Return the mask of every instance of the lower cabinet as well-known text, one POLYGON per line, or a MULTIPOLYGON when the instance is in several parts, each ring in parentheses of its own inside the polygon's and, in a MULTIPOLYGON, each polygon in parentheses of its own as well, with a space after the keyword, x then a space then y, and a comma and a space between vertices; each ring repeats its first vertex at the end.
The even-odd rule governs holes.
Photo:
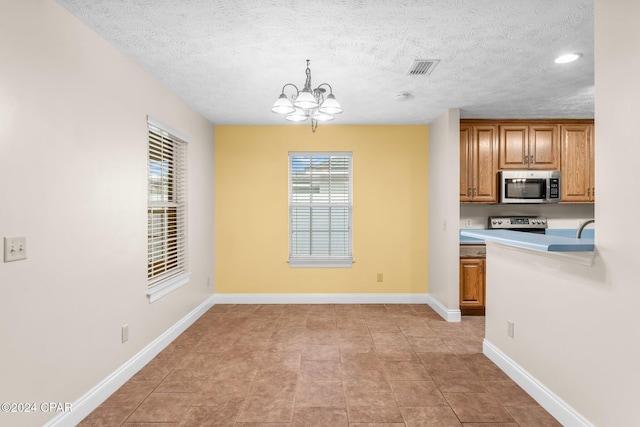
POLYGON ((485 264, 486 262, 484 258, 460 258, 460 309, 462 315, 485 315, 485 264))

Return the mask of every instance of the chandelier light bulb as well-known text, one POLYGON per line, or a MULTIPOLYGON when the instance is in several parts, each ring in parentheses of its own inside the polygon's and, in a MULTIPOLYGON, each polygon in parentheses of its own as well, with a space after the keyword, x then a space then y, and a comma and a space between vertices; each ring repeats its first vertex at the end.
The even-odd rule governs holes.
POLYGON ((295 106, 304 109, 312 109, 318 107, 318 103, 312 93, 305 89, 299 93, 294 103, 295 106))
POLYGON ((271 109, 272 112, 279 114, 286 114, 293 113, 296 109, 286 95, 283 92, 276 101, 271 109))
POLYGON ((318 121, 329 121, 334 120, 334 116, 320 111, 318 111, 313 114, 312 119, 318 121))
POLYGON ((285 116, 286 119, 293 122, 301 122, 307 120, 308 116, 305 112, 305 111, 300 108, 295 108, 295 111, 285 116))
POLYGON ((326 99, 322 104, 319 109, 320 112, 332 115, 342 113, 343 110, 333 94, 329 94, 326 99))

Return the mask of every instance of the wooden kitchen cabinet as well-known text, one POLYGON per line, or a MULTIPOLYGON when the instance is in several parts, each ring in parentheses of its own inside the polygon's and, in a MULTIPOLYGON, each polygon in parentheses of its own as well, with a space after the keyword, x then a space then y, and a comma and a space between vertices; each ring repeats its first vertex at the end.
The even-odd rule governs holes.
POLYGON ((558 125, 541 123, 528 125, 524 124, 504 124, 499 126, 499 156, 498 169, 503 170, 515 169, 520 170, 526 169, 539 170, 558 170, 560 166, 560 147, 558 125))
POLYGON ((594 166, 594 121, 590 119, 462 119, 460 123, 460 203, 498 203, 497 171, 502 170, 517 170, 528 169, 561 171, 561 201, 572 203, 593 203, 595 199, 594 166))
POLYGON ((497 126, 489 125, 479 125, 461 123, 460 128, 460 202, 498 203, 497 190, 497 162, 498 158, 497 147, 497 126))
POLYGON ((562 202, 592 203, 595 199, 594 164, 594 140, 593 135, 594 129, 593 125, 586 124, 561 125, 561 169, 562 173, 561 194, 562 202))
POLYGON ((466 315, 485 315, 485 259, 475 258, 460 258, 460 306, 461 314, 466 315))

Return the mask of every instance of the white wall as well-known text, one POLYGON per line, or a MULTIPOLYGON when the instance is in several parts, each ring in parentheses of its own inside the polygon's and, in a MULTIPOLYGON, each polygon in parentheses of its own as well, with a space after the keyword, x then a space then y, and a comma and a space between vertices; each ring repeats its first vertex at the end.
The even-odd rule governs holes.
MULTIPOLYGON (((0 0, 0 236, 26 236, 28 260, 0 264, 0 402, 73 402, 211 295, 206 278, 213 277, 213 126, 52 0, 0 0), (150 305, 146 296, 146 182, 147 114, 190 137, 189 156, 189 244, 191 283, 150 305), (122 324, 129 324, 130 341, 121 344, 122 324)), ((39 412, 30 414, 0 414, 0 424, 16 426, 41 425, 55 414, 39 412)))
POLYGON ((459 126, 460 120, 459 109, 449 109, 429 125, 429 254, 428 271, 429 285, 428 292, 430 296, 449 311, 456 311, 459 317, 459 269, 458 265, 459 251, 459 196, 457 192, 460 177, 459 146, 459 126))
POLYGON ((592 424, 598 426, 623 426, 640 425, 639 393, 637 386, 640 381, 640 345, 637 309, 640 298, 637 263, 638 227, 632 223, 640 210, 637 169, 640 152, 640 141, 634 125, 640 112, 638 97, 640 90, 640 29, 635 21, 640 14, 640 3, 623 0, 595 0, 595 89, 596 97, 595 124, 597 201, 595 206, 597 254, 593 268, 572 264, 493 246, 488 247, 487 281, 492 284, 487 290, 487 340, 533 376, 592 424), (515 321, 515 336, 512 340, 506 334, 506 320, 515 321))

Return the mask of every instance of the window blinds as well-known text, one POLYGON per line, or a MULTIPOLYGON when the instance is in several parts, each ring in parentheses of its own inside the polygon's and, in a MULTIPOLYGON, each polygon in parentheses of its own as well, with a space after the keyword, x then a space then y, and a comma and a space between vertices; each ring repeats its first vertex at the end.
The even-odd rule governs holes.
POLYGON ((350 267, 352 262, 352 153, 289 153, 289 192, 290 246, 289 261, 292 266, 317 266, 350 267))
POLYGON ((150 287, 185 272, 187 267, 186 180, 186 142, 176 136, 169 133, 149 120, 148 131, 149 142, 148 147, 148 278, 150 287))

